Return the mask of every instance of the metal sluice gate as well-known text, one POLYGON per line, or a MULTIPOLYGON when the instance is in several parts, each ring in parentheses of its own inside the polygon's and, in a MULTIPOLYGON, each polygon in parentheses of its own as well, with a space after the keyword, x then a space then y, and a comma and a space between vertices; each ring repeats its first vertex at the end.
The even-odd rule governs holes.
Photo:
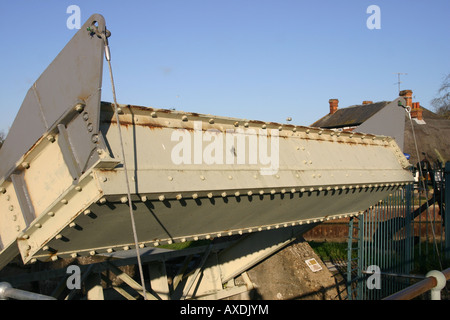
POLYGON ((115 252, 135 247, 131 230, 129 209, 118 125, 120 124, 127 167, 132 205, 140 247, 257 232, 303 225, 305 231, 324 220, 359 214, 401 186, 413 182, 408 162, 394 140, 390 137, 350 132, 339 132, 286 124, 281 124, 127 105, 120 105, 119 122, 115 119, 114 104, 101 102, 102 73, 105 45, 99 33, 107 33, 103 16, 93 14, 29 90, 0 152, 0 268, 19 255, 26 265, 37 260, 45 261, 115 252))

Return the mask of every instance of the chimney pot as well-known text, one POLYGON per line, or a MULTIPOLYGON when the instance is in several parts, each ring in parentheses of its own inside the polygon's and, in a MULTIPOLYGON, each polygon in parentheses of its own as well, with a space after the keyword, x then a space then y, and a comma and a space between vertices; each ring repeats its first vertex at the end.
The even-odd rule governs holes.
POLYGON ((406 106, 408 106, 412 107, 412 90, 403 90, 399 92, 399 96, 404 97, 406 104, 406 106))
POLYGON ((338 109, 338 104, 339 100, 337 99, 329 99, 330 110, 330 114, 334 114, 338 109))

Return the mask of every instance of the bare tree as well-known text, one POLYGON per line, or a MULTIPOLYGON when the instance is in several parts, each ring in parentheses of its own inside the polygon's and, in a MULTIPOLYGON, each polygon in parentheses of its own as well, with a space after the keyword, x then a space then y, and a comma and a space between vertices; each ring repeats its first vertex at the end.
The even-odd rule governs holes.
POLYGON ((450 119, 450 72, 444 79, 442 84, 438 91, 439 96, 433 99, 432 98, 431 104, 434 108, 436 113, 448 119, 450 119))

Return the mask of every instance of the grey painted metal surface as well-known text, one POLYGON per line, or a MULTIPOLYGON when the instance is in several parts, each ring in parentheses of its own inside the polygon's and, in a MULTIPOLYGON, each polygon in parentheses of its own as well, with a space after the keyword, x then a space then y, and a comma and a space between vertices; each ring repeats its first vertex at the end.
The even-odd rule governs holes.
MULTIPOLYGON (((134 212, 140 247, 233 235, 314 223, 349 215, 357 215, 402 185, 412 182, 412 177, 407 168, 409 164, 393 139, 385 136, 342 132, 297 126, 126 105, 122 105, 120 117, 134 212)), ((43 75, 49 83, 57 83, 78 65, 72 61, 92 60, 77 77, 70 78, 80 90, 54 90, 39 91, 41 104, 25 104, 24 110, 34 109, 28 113, 20 109, 15 131, 6 139, 22 145, 15 152, 13 171, 6 166, 0 188, 0 232, 1 240, 0 265, 7 263, 16 251, 26 264, 37 260, 52 261, 62 258, 108 253, 133 248, 133 243, 118 127, 111 104, 99 103, 102 48, 98 37, 81 29, 57 59, 70 63, 63 67, 53 63, 43 75), (47 114, 52 114, 45 117, 47 124, 36 129, 37 142, 22 141, 18 129, 26 127, 29 116, 47 114), (21 175, 15 182, 11 181, 9 172, 21 175), (85 106, 77 102, 81 95, 85 91, 85 106), (74 52, 67 53, 66 48, 72 48, 74 52), (82 87, 89 82, 89 88, 82 87)), ((90 26, 96 20, 103 29, 104 21, 95 14, 83 27, 90 26)))

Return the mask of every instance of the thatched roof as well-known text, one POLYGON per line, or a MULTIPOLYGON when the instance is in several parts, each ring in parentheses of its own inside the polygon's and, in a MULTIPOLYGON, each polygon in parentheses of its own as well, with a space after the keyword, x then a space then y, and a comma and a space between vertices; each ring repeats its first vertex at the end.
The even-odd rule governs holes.
MULTIPOLYGON (((425 124, 419 124, 413 119, 412 121, 416 138, 418 152, 419 150, 420 161, 424 160, 425 158, 432 163, 439 161, 443 162, 450 161, 450 120, 444 118, 422 107, 423 112, 422 114, 425 124)), ((404 152, 410 154, 410 163, 414 165, 418 162, 417 154, 412 133, 411 122, 409 118, 405 116, 405 118, 404 152)))

